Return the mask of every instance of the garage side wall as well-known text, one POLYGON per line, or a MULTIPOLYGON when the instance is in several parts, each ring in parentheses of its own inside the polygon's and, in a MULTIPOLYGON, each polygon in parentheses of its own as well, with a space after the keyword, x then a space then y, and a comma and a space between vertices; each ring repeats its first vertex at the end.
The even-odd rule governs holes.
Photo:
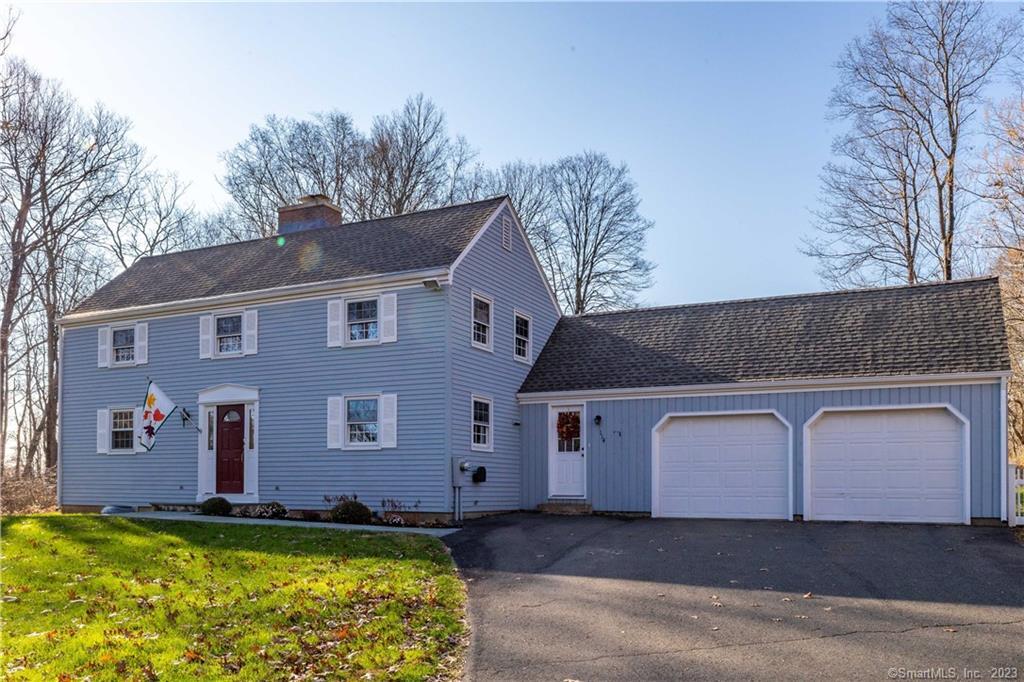
MULTIPOLYGON (((1000 441, 1000 385, 994 383, 904 388, 841 390, 618 400, 590 400, 586 405, 588 499, 596 511, 651 512, 651 430, 667 412, 706 412, 741 410, 776 410, 792 425, 794 442, 794 513, 803 514, 803 426, 822 407, 851 407, 948 403, 963 414, 971 423, 971 517, 1000 517, 1000 468, 1002 464, 1000 441), (593 424, 595 415, 603 416, 600 428, 593 424)), ((523 507, 529 509, 547 500, 547 405, 528 404, 523 406, 523 507)))

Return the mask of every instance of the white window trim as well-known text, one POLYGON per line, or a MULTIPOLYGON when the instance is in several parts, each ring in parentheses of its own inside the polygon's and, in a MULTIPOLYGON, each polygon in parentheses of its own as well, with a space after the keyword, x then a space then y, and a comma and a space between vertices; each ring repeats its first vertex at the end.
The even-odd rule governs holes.
POLYGON ((136 366, 136 358, 138 341, 136 337, 136 323, 132 322, 123 324, 113 325, 109 327, 109 368, 132 367, 136 366), (128 361, 117 361, 115 352, 114 337, 115 331, 132 330, 132 360, 128 361))
POLYGON ((832 413, 877 411, 882 412, 886 411, 945 410, 961 424, 962 432, 962 449, 961 462, 964 489, 962 497, 963 513, 963 524, 971 525, 971 421, 950 403, 938 402, 936 403, 866 405, 844 406, 826 406, 819 409, 804 423, 802 447, 803 488, 802 503, 804 520, 814 520, 815 516, 812 501, 812 468, 814 453, 814 447, 812 435, 813 427, 824 415, 832 413))
POLYGON ((472 451, 483 452, 494 452, 494 407, 493 400, 489 397, 473 394, 472 393, 470 403, 470 427, 469 432, 470 446, 472 451), (489 418, 488 427, 488 441, 486 445, 482 445, 475 443, 474 435, 475 417, 475 402, 481 402, 489 404, 488 414, 489 418))
POLYGON ((364 450, 378 450, 382 449, 381 442, 381 409, 382 393, 359 393, 361 394, 341 395, 342 402, 341 406, 342 412, 341 426, 342 430, 341 449, 357 451, 364 450), (361 399, 373 399, 377 401, 377 441, 371 444, 367 443, 352 443, 349 441, 348 418, 347 404, 349 400, 359 400, 361 399))
POLYGON ((245 346, 245 310, 232 310, 212 313, 211 336, 211 358, 234 358, 244 356, 245 346), (220 352, 219 347, 217 328, 217 321, 221 318, 232 317, 237 315, 240 319, 240 347, 239 351, 231 352, 220 352))
POLYGON ((342 299, 341 321, 342 327, 342 346, 355 347, 361 346, 378 345, 382 344, 381 337, 381 314, 382 310, 381 297, 379 294, 369 296, 348 298, 342 299), (347 311, 349 305, 353 303, 367 302, 372 301, 376 302, 377 308, 377 314, 376 318, 377 328, 377 337, 372 339, 358 340, 351 340, 349 336, 349 323, 347 311))
POLYGON ((589 404, 585 401, 570 401, 566 402, 552 402, 548 404, 546 421, 547 435, 545 440, 547 453, 548 495, 549 499, 587 499, 588 491, 589 458, 585 456, 588 442, 587 434, 588 412, 589 404), (554 491, 555 476, 554 472, 555 458, 557 451, 557 435, 556 430, 558 413, 570 409, 578 409, 580 413, 580 429, 581 451, 584 455, 583 459, 584 463, 583 488, 581 495, 568 495, 554 491))
POLYGON ((529 365, 533 363, 533 344, 532 340, 533 324, 532 316, 515 309, 513 312, 513 356, 516 361, 529 365), (519 338, 516 325, 517 318, 524 318, 528 323, 528 334, 526 338, 527 344, 526 357, 519 356, 516 352, 516 340, 519 338))
POLYGON ((470 305, 470 323, 469 328, 471 345, 475 348, 489 352, 493 352, 494 340, 494 302, 492 298, 486 295, 476 291, 472 291, 470 305), (477 299, 488 303, 488 344, 482 344, 476 341, 474 333, 475 316, 475 303, 477 299))
POLYGON ((136 406, 130 406, 122 405, 120 406, 113 406, 108 408, 108 449, 106 454, 111 455, 132 455, 136 454, 135 443, 140 425, 136 423, 136 406), (114 415, 116 411, 128 411, 132 413, 132 436, 133 444, 131 448, 127 448, 116 449, 113 447, 114 415))
POLYGON ((201 389, 197 395, 198 412, 196 420, 200 425, 198 436, 198 485, 196 501, 201 502, 211 497, 220 496, 233 503, 259 503, 259 447, 261 443, 259 401, 259 388, 228 383, 224 383, 201 389), (216 493, 216 409, 220 404, 243 404, 246 420, 253 419, 252 430, 255 443, 249 441, 250 424, 246 421, 243 431, 244 464, 244 480, 243 493, 216 493), (211 435, 207 430, 212 423, 214 430, 211 435), (214 415, 212 419, 207 416, 211 410, 214 415))
POLYGON ((727 416, 764 415, 773 417, 786 428, 788 452, 787 461, 788 501, 788 520, 792 521, 794 516, 794 480, 795 458, 794 430, 792 424, 777 410, 769 408, 765 409, 748 409, 666 412, 651 429, 651 448, 650 457, 652 474, 651 481, 652 518, 661 517, 660 480, 660 461, 659 452, 661 444, 661 434, 664 429, 674 418, 709 418, 727 416))

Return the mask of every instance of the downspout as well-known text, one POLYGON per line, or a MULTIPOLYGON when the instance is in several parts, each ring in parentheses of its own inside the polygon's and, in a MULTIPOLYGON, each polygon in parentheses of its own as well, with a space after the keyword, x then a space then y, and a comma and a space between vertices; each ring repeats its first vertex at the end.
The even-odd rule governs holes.
POLYGON ((454 271, 448 271, 447 284, 443 289, 444 303, 443 317, 444 321, 444 372, 443 376, 444 386, 444 460, 448 483, 446 490, 446 498, 450 496, 453 519, 457 520, 458 503, 451 470, 453 418, 451 405, 453 377, 452 370, 453 365, 452 360, 451 337, 455 320, 453 314, 454 307, 451 300, 454 287, 454 271))
POLYGON ((62 454, 63 396, 63 381, 65 352, 64 348, 65 342, 65 329, 59 325, 58 368, 57 382, 58 380, 57 417, 56 431, 57 441, 57 462, 56 503, 59 510, 63 505, 62 484, 62 476, 63 458, 62 454))

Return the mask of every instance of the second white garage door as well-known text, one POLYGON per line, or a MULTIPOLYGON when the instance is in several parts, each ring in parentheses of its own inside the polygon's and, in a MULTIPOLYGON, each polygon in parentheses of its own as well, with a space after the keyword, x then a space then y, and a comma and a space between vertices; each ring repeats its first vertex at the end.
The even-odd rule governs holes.
POLYGON ((804 483, 808 489, 805 516, 812 519, 906 522, 959 523, 968 520, 965 513, 964 430, 962 423, 945 408, 825 412, 809 426, 806 459, 809 471, 804 483))
POLYGON ((789 430, 774 414, 738 414, 670 417, 656 432, 653 468, 652 515, 667 517, 727 518, 760 518, 789 519, 789 430))

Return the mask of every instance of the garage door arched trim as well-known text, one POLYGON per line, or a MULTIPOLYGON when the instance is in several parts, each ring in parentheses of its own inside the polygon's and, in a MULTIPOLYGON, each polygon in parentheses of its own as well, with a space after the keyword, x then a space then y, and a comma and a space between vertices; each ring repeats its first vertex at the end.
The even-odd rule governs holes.
POLYGON ((791 423, 783 417, 781 413, 774 409, 754 409, 750 410, 701 411, 691 412, 668 412, 652 427, 651 450, 651 517, 661 517, 660 500, 660 474, 659 470, 660 460, 659 454, 661 433, 666 425, 672 420, 678 418, 756 415, 771 415, 786 427, 788 450, 787 465, 788 519, 793 521, 794 495, 794 432, 791 423))
POLYGON ((971 521, 971 509, 970 420, 949 403, 923 403, 919 404, 903 404, 823 407, 816 411, 803 425, 803 450, 802 454, 803 476, 803 519, 814 520, 811 489, 811 471, 813 460, 813 444, 811 433, 812 426, 825 415, 831 413, 840 413, 874 411, 880 412, 891 411, 929 410, 941 409, 945 410, 961 423, 962 431, 962 452, 961 463, 963 475, 963 523, 969 525, 971 521))

